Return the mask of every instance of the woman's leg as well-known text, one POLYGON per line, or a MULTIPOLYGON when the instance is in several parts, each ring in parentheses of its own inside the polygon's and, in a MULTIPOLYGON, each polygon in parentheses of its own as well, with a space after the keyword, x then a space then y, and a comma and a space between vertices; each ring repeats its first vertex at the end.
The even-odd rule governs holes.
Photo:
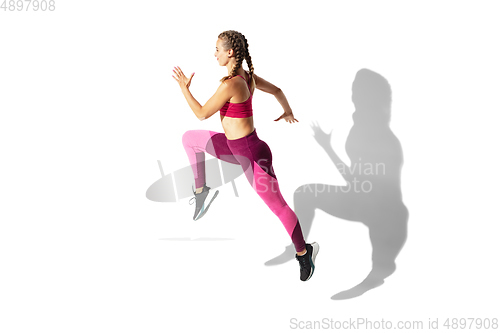
POLYGON ((227 138, 224 133, 222 133, 206 130, 188 130, 183 135, 182 142, 193 170, 196 189, 203 187, 206 181, 205 178, 205 152, 224 161, 235 164, 240 164, 232 155, 232 153, 227 144, 227 138))
POLYGON ((255 131, 246 137, 234 140, 228 140, 228 145, 234 156, 242 166, 249 182, 257 193, 279 219, 280 219, 291 238, 297 252, 302 254, 306 250, 306 245, 297 216, 284 199, 280 191, 278 182, 272 166, 272 157, 271 150, 265 142, 259 139, 255 131))
POLYGON ((276 176, 272 166, 272 155, 270 149, 266 143, 258 138, 255 131, 242 141, 233 144, 233 140, 228 140, 228 144, 237 160, 239 155, 243 155, 247 158, 251 158, 251 161, 245 170, 245 174, 257 193, 282 222, 291 238, 297 253, 295 257, 300 266, 300 280, 305 281, 309 280, 313 274, 315 269, 315 259, 319 250, 319 245, 315 242, 310 244, 305 242, 297 216, 288 205, 281 194, 276 176))
POLYGON ((254 180, 253 188, 273 212, 280 219, 291 238, 297 253, 301 256, 305 251, 305 242, 297 215, 295 213, 287 204, 280 191, 278 182, 276 177, 271 176, 271 173, 266 172, 266 167, 254 161, 254 168, 253 172, 254 180))

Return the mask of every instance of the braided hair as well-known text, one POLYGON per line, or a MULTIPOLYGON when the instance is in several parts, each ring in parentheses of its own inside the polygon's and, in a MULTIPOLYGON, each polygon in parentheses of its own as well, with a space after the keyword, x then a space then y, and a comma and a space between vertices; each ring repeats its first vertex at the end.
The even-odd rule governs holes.
POLYGON ((219 34, 218 38, 222 40, 222 46, 225 51, 232 49, 234 50, 236 63, 233 67, 230 74, 222 78, 219 82, 223 82, 226 80, 236 76, 237 71, 242 65, 243 60, 246 60, 249 70, 249 81, 252 82, 254 70, 251 59, 248 49, 248 44, 247 40, 244 35, 236 31, 232 30, 228 30, 219 34))

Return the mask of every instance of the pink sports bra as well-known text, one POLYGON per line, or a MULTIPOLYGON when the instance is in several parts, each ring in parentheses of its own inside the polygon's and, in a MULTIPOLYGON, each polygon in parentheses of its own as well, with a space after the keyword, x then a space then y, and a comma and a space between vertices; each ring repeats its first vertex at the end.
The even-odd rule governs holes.
MULTIPOLYGON (((226 102, 224 106, 220 110, 220 115, 225 116, 236 118, 244 118, 249 117, 253 115, 252 104, 252 99, 253 95, 250 91, 250 97, 246 101, 239 103, 234 103, 226 102)), ((249 85, 247 81, 247 85, 250 90, 250 85, 249 85)), ((240 75, 236 75, 242 77, 246 81, 244 77, 240 75)))

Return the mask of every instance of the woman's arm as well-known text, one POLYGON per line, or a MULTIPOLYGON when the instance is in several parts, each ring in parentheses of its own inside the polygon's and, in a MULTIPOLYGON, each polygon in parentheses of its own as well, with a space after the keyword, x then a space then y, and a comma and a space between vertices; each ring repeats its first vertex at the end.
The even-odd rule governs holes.
POLYGON ((282 90, 278 87, 258 76, 254 74, 256 88, 267 93, 273 94, 283 108, 284 112, 282 116, 274 121, 277 121, 283 118, 288 122, 293 122, 298 120, 294 118, 293 113, 289 104, 282 90))
POLYGON ((232 92, 231 85, 223 82, 218 88, 214 95, 202 106, 192 95, 188 88, 183 88, 182 91, 190 107, 198 119, 203 120, 210 118, 214 114, 223 107, 226 102, 232 97, 232 92))
POLYGON ((221 109, 226 102, 233 96, 233 84, 224 82, 220 85, 215 94, 211 97, 207 103, 203 106, 194 98, 189 90, 190 84, 195 73, 192 73, 190 79, 187 78, 179 67, 175 65, 173 72, 176 74, 171 76, 178 82, 182 92, 186 99, 190 107, 197 117, 198 119, 203 120, 208 118, 221 109))

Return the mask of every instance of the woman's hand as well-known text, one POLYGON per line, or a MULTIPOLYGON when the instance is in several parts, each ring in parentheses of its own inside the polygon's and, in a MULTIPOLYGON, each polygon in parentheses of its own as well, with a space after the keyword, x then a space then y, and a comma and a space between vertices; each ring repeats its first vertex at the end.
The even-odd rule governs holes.
POLYGON ((289 113, 286 112, 277 119, 275 119, 275 121, 279 121, 280 119, 284 119, 289 123, 298 122, 298 120, 294 118, 293 114, 294 113, 290 111, 289 113))
POLYGON ((174 71, 175 75, 176 76, 172 75, 177 82, 178 82, 180 87, 181 87, 181 90, 189 88, 191 81, 195 73, 192 73, 190 78, 188 79, 184 74, 180 68, 176 66, 173 71, 174 71))
POLYGON ((317 141, 319 145, 325 149, 326 149, 331 146, 331 142, 330 144, 331 138, 331 134, 333 130, 328 134, 324 132, 323 131, 316 122, 311 124, 311 128, 313 129, 314 133, 313 135, 315 140, 317 141))

